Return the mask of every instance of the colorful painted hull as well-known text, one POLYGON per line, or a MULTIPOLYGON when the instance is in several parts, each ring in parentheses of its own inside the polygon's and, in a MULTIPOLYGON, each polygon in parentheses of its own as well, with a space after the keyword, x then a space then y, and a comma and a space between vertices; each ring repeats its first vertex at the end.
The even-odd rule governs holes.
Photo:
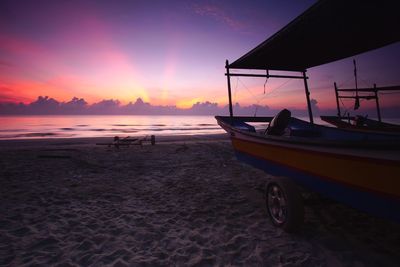
MULTIPOLYGON (((323 139, 320 143, 294 142, 290 142, 290 136, 269 138, 254 132, 236 128, 225 121, 218 120, 220 124, 231 136, 232 144, 239 160, 243 161, 263 170, 272 175, 289 177, 298 183, 312 190, 339 201, 344 202, 352 206, 377 215, 393 219, 400 222, 400 158, 398 149, 389 150, 373 148, 369 149, 330 145, 323 145, 323 139)), ((312 137, 313 141, 318 138, 312 137)))

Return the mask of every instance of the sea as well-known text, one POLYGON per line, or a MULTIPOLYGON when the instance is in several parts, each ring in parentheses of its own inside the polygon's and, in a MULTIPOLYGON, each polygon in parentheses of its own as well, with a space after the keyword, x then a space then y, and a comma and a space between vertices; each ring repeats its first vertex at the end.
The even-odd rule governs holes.
POLYGON ((0 140, 11 139, 29 139, 52 138, 70 138, 93 137, 112 137, 117 136, 121 137, 134 136, 167 135, 203 135, 223 133, 224 132, 219 126, 213 116, 173 116, 109 115, 59 115, 25 115, 23 116, 0 116, 0 140))
MULTIPOLYGON (((117 136, 121 137, 134 136, 138 136, 143 137, 153 135, 173 136, 180 135, 199 135, 220 134, 224 132, 218 124, 214 116, 165 116, 143 115, 52 115, 16 115, 14 116, 0 116, 0 140, 15 139, 65 138, 100 137, 112 137, 117 136)), ((262 123, 254 126, 257 128, 265 128, 267 124, 262 123)), ((315 122, 319 124, 327 124, 316 117, 315 122)), ((400 122, 400 120, 391 120, 394 122, 400 122)), ((307 118, 301 118, 307 120, 307 118)))

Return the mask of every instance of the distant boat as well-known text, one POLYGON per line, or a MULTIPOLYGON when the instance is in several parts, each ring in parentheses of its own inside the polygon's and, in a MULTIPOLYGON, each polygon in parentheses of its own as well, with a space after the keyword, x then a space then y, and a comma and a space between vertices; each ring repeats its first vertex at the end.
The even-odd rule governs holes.
POLYGON ((382 121, 378 93, 382 91, 388 92, 389 91, 400 91, 400 86, 395 86, 377 87, 375 84, 373 88, 357 88, 357 84, 356 67, 355 69, 356 88, 339 89, 335 82, 334 85, 337 109, 337 116, 321 116, 321 119, 326 122, 337 127, 342 128, 365 131, 385 132, 392 133, 400 133, 400 125, 384 122, 382 121), (377 116, 378 120, 369 119, 365 116, 358 115, 354 116, 347 115, 342 115, 339 102, 342 98, 349 99, 355 99, 355 110, 359 108, 360 104, 360 99, 371 100, 375 100, 377 116), (355 93, 355 95, 350 95, 347 93, 355 93))
POLYGON ((320 116, 322 120, 331 124, 339 128, 351 129, 361 131, 366 131, 383 132, 399 134, 400 132, 400 125, 384 122, 367 118, 363 116, 356 116, 347 117, 329 116, 320 116))
POLYGON ((391 1, 360 1, 324 0, 318 2, 274 35, 240 58, 230 64, 226 60, 226 74, 227 78, 230 116, 216 116, 219 125, 229 134, 238 159, 276 176, 266 187, 266 201, 267 209, 273 223, 287 231, 299 230, 303 220, 303 212, 302 199, 298 189, 300 185, 357 208, 400 222, 400 134, 334 128, 315 124, 313 119, 306 73, 306 69, 381 47, 400 40, 400 18, 397 13, 396 5, 391 1), (233 76, 300 79, 304 81, 306 99, 309 113, 309 122, 292 117, 290 110, 284 109, 274 117, 241 117, 233 115, 230 80, 233 76), (253 124, 262 122, 269 126, 257 131, 253 124), (263 73, 252 71, 243 73, 243 70, 263 70, 263 73), (242 73, 230 73, 232 69, 242 70, 242 73), (281 72, 275 74, 271 74, 275 69, 281 72), (281 71, 291 72, 285 76, 281 71), (300 75, 292 74, 299 71, 300 75))

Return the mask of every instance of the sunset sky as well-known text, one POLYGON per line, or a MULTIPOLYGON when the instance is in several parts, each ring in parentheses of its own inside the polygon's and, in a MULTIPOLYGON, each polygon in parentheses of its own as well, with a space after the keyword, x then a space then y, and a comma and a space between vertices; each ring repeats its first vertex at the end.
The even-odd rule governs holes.
MULTIPOLYGON (((209 101, 224 105, 228 102, 224 64, 226 59, 233 61, 269 37, 313 4, 314 0, 214 1, 66 1, 22 1, 18 0, 4 1, 0 1, 0 102, 33 102, 39 95, 52 97, 60 101, 70 101, 74 96, 85 99, 90 104, 106 99, 118 99, 124 104, 140 98, 155 105, 176 105, 181 108, 186 108, 197 102, 209 101)), ((277 107, 283 105, 297 107, 305 106, 302 83, 286 80, 269 80, 266 85, 266 95, 263 94, 265 79, 232 78, 234 101, 243 104, 257 104, 277 107)), ((356 56, 360 86, 371 86, 375 83, 382 86, 400 84, 400 76, 398 70, 400 59, 400 44, 395 44, 365 54, 356 56)), ((354 86, 352 57, 344 60, 318 67, 309 69, 311 98, 316 99, 320 108, 334 108, 333 82, 346 86, 354 86)), ((382 105, 387 106, 399 106, 400 95, 382 96, 382 105)))

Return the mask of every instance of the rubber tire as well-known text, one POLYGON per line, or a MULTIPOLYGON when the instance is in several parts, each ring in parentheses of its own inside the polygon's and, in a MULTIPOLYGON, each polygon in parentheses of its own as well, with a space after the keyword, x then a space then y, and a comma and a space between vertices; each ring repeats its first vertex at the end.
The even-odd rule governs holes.
POLYGON ((300 191, 297 186, 293 181, 288 178, 284 177, 275 177, 267 184, 266 199, 266 207, 270 218, 274 225, 281 228, 287 232, 292 233, 296 232, 300 230, 304 222, 304 208, 303 199, 300 191), (272 186, 277 186, 281 190, 282 194, 285 199, 286 203, 286 218, 284 222, 279 222, 275 220, 271 213, 268 203, 268 195, 272 186))

